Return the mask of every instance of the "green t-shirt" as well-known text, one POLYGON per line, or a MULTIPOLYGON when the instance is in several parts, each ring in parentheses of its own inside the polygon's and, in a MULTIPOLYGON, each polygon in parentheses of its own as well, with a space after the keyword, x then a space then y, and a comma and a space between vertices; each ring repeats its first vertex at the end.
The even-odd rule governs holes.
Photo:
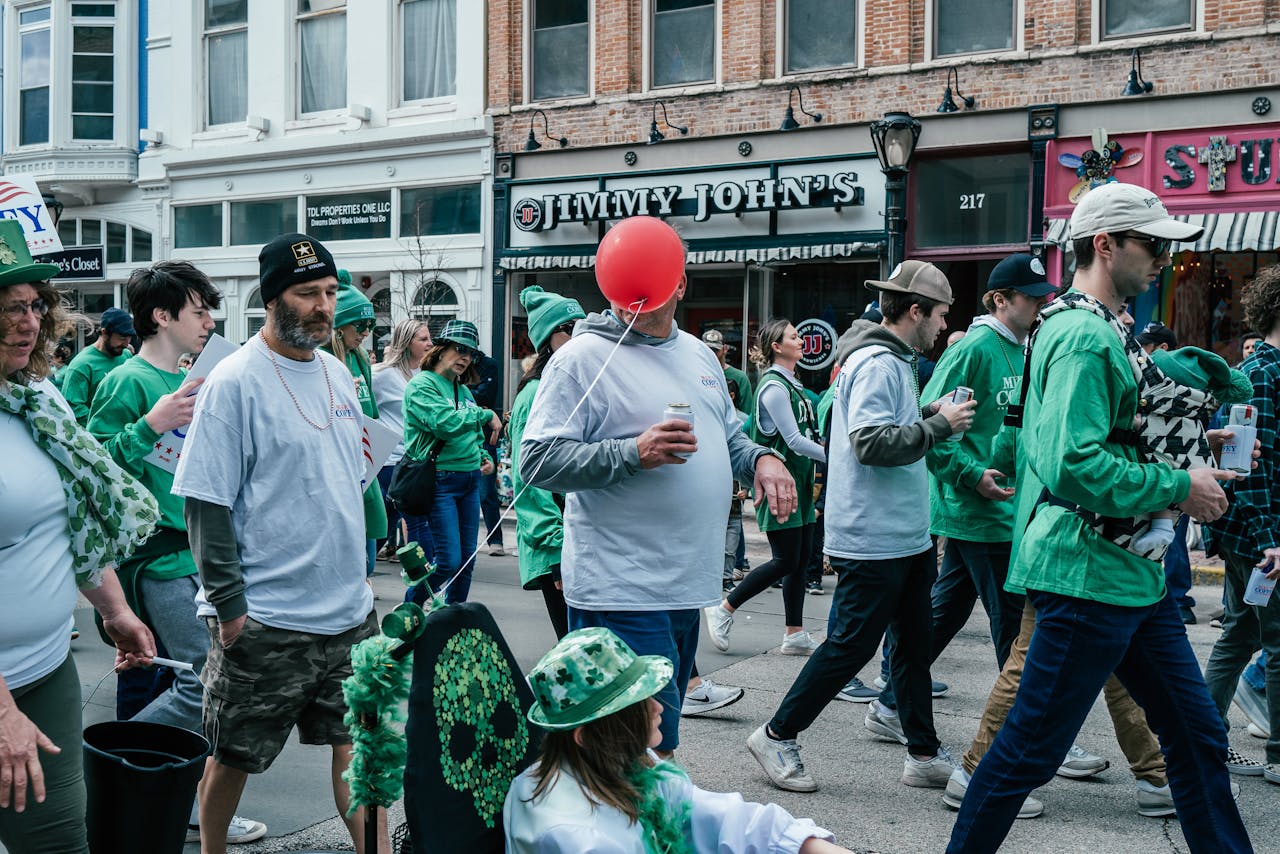
MULTIPOLYGON (((139 480, 154 495, 160 510, 160 526, 185 531, 184 498, 172 494, 173 473, 144 460, 161 436, 150 427, 144 417, 161 397, 177 390, 185 380, 185 372, 166 372, 140 358, 125 361, 101 379, 93 398, 87 426, 90 433, 100 441, 119 465, 139 480)), ((148 563, 143 572, 147 576, 164 580, 194 575, 197 571, 189 549, 174 554, 164 555, 148 563)))
POLYGON ((1166 579, 1161 565, 1124 550, 1097 534, 1074 512, 1039 502, 1042 490, 1108 517, 1128 517, 1161 510, 1185 499, 1190 489, 1189 473, 1158 463, 1141 463, 1135 447, 1107 441, 1113 429, 1132 429, 1139 389, 1116 332, 1101 318, 1085 310, 1069 310, 1048 318, 1034 342, 1030 380, 1019 444, 1017 514, 1008 589, 1017 592, 1033 589, 1127 607, 1144 607, 1163 597, 1166 579))
POLYGON ((968 541, 989 543, 1008 542, 1013 538, 1014 501, 994 501, 981 496, 975 489, 985 470, 993 467, 1009 477, 999 485, 1014 485, 1013 459, 998 460, 995 446, 1009 403, 1017 400, 1024 360, 1022 347, 1013 343, 990 326, 980 326, 945 350, 921 396, 922 402, 931 402, 953 391, 958 386, 972 387, 977 405, 973 425, 958 441, 939 441, 925 455, 929 471, 930 534, 968 541))
POLYGON ((411 379, 405 389, 404 402, 404 433, 405 455, 413 460, 424 460, 432 445, 441 437, 446 440, 437 459, 437 470, 442 471, 472 471, 480 469, 485 425, 496 415, 493 411, 477 406, 470 390, 466 386, 441 376, 433 370, 424 369, 411 379))
POLYGON ((78 422, 83 426, 87 425, 96 389, 108 373, 131 358, 132 354, 126 349, 119 357, 110 358, 95 346, 91 345, 81 350, 59 374, 58 386, 70 406, 78 422))
MULTIPOLYGON (((784 456, 787 469, 795 481, 797 496, 796 510, 783 522, 779 522, 769 509, 767 502, 761 502, 756 508, 757 521, 762 531, 778 530, 801 527, 816 522, 814 499, 815 461, 789 447, 777 429, 772 435, 765 435, 759 428, 759 417, 752 419, 749 436, 755 443, 779 452, 784 456)), ((776 383, 787 390, 793 416, 802 435, 814 441, 819 441, 820 437, 814 408, 807 395, 784 377, 773 371, 765 371, 760 378, 759 390, 763 391, 770 383, 776 383)))

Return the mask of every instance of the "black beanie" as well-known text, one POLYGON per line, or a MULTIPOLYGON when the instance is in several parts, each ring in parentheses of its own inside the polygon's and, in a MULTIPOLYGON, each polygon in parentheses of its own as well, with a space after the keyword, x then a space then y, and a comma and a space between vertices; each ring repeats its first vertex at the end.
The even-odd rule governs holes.
POLYGON ((316 239, 302 233, 292 233, 279 236, 264 246, 259 255, 260 273, 260 294, 264 307, 292 285, 337 275, 337 269, 331 253, 316 239))

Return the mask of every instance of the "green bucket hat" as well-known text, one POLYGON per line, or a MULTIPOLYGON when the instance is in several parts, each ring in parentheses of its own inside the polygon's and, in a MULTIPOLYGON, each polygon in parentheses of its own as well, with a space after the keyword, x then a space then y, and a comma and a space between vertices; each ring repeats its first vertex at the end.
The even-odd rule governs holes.
POLYGON ((33 262, 21 225, 16 220, 4 219, 0 221, 0 287, 46 281, 62 271, 58 264, 33 262))
POLYGON ((1219 404, 1246 403, 1253 397, 1253 386, 1247 375, 1230 367, 1226 361, 1216 354, 1200 348, 1188 346, 1169 351, 1157 349, 1152 352, 1151 357, 1156 366, 1168 377, 1183 386, 1209 391, 1219 404))
POLYGON ((536 349, 540 349, 550 339, 556 328, 570 321, 585 318, 586 314, 578 301, 545 291, 539 286, 533 285, 523 289, 520 294, 520 301, 528 313, 528 326, 530 339, 536 349))
POLYGON ((444 341, 468 347, 476 351, 480 351, 477 327, 471 322, 460 320, 449 320, 440 333, 435 336, 435 341, 440 343, 444 341))
POLYGON ((532 723, 549 730, 568 730, 607 716, 656 694, 670 682, 673 672, 673 664, 663 656, 636 656, 629 646, 608 628, 593 627, 578 630, 568 634, 540 660, 529 675, 529 683, 536 700, 527 717, 532 723))

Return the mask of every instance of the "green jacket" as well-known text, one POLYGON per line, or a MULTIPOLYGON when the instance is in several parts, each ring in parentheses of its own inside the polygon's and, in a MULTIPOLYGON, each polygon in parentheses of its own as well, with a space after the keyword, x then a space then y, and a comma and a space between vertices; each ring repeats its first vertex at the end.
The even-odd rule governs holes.
POLYGON ((91 345, 82 349, 58 375, 58 387, 69 404, 78 422, 83 426, 87 426, 94 395, 99 385, 108 373, 131 358, 132 354, 127 350, 114 359, 107 356, 95 346, 91 345))
POLYGON ((433 370, 424 369, 409 381, 404 394, 404 433, 405 455, 413 460, 424 460, 432 446, 440 437, 446 440, 437 459, 437 470, 442 471, 474 471, 480 469, 483 450, 484 428, 495 415, 494 411, 476 406, 471 392, 466 386, 441 376, 433 370))
POLYGON ((996 460, 996 440, 1010 401, 1017 402, 1024 362, 1023 349, 989 326, 981 325, 971 329, 963 339, 945 350, 920 398, 925 403, 932 402, 961 386, 972 388, 977 405, 973 426, 957 441, 939 441, 927 452, 926 463, 930 473, 930 534, 975 542, 1008 542, 1013 539, 1014 501, 995 501, 982 497, 975 489, 986 468, 996 468, 1009 478, 1000 485, 1011 486, 1014 481, 1013 458, 996 460))
POLYGON ((1158 463, 1141 463, 1135 447, 1108 441, 1112 429, 1131 429, 1138 402, 1138 387, 1118 336, 1102 318, 1083 310, 1058 313, 1045 322, 1033 343, 1031 372, 1019 445, 1017 516, 1013 546, 1014 558, 1006 587, 1015 593, 1033 589, 1127 607, 1144 607, 1163 597, 1166 581, 1161 564, 1123 550, 1090 529, 1079 516, 1061 507, 1038 503, 1043 490, 1105 516, 1126 517, 1158 511, 1186 499, 1190 488, 1189 473, 1158 463))
POLYGON ((511 450, 511 471, 517 534, 518 559, 522 584, 525 589, 538 589, 540 577, 550 572, 553 566, 560 564, 563 541, 563 511, 554 494, 546 490, 526 486, 519 473, 519 447, 539 381, 532 380, 521 389, 512 406, 508 428, 511 450))
MULTIPOLYGON (((172 494, 174 474, 144 460, 161 436, 150 427, 144 417, 162 396, 172 393, 185 381, 186 373, 163 371, 141 358, 125 360, 101 380, 94 395, 87 425, 89 432, 103 445, 118 464, 141 482, 156 499, 160 512, 160 527, 186 532, 184 513, 185 499, 172 494)), ((190 549, 161 555, 148 562, 141 571, 149 577, 165 580, 195 575, 196 569, 190 549)))

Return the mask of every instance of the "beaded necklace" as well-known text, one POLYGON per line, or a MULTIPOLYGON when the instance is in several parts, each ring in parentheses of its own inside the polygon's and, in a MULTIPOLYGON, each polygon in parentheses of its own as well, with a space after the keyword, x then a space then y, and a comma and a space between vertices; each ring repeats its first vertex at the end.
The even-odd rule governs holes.
MULTIPOLYGON (((269 345, 261 329, 259 335, 267 351, 270 360, 281 384, 293 402, 299 414, 308 425, 319 431, 324 431, 330 428, 333 424, 335 412, 335 403, 334 394, 327 368, 322 358, 320 362, 329 396, 328 419, 324 425, 318 424, 310 419, 301 406, 296 396, 286 381, 277 360, 274 352, 269 345)), ((321 358, 317 354, 316 358, 321 358)))

